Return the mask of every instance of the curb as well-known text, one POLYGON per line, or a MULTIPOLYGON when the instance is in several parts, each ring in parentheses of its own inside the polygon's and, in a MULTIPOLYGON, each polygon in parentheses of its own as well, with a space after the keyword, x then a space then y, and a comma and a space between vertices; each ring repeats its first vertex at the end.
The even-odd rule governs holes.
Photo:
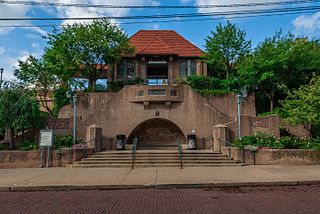
POLYGON ((85 190, 114 190, 137 189, 147 189, 151 188, 162 189, 170 189, 193 188, 230 188, 235 187, 233 188, 240 187, 261 187, 284 186, 288 186, 311 185, 320 185, 320 180, 314 180, 312 181, 286 181, 264 182, 248 182, 226 183, 210 183, 196 184, 198 183, 190 184, 168 184, 146 185, 80 185, 76 185, 54 186, 55 185, 49 186, 20 186, 4 187, 0 187, 0 192, 15 192, 48 191, 62 191, 85 190))

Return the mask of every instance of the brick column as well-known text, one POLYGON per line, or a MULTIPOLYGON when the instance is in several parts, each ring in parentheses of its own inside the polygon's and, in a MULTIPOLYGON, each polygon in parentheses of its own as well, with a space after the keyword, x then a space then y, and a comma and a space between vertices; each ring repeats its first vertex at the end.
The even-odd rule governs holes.
POLYGON ((214 137, 213 146, 213 151, 217 152, 221 152, 221 147, 226 146, 226 142, 228 141, 228 127, 222 124, 217 124, 219 125, 214 126, 213 131, 213 139, 214 137))
POLYGON ((94 152, 98 152, 102 151, 102 141, 101 143, 102 137, 102 128, 97 126, 94 124, 92 125, 87 127, 86 130, 86 142, 88 142, 88 144, 87 146, 94 149, 94 152))

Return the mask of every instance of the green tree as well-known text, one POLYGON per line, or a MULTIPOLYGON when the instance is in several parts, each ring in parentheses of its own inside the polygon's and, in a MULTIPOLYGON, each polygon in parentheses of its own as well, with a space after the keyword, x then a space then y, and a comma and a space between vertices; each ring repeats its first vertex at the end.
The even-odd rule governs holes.
POLYGON ((9 130, 10 135, 9 140, 10 145, 10 149, 15 149, 14 138, 14 132, 22 131, 22 135, 26 129, 31 129, 36 127, 40 127, 42 125, 42 121, 39 108, 39 104, 26 90, 18 89, 13 89, 9 90, 5 90, 1 91, 0 96, 0 129, 5 131, 5 129, 9 130))
MULTIPOLYGON (((319 75, 320 46, 317 40, 298 39, 292 34, 283 35, 281 32, 277 32, 273 37, 265 39, 265 41, 259 44, 253 53, 238 64, 238 70, 240 78, 252 89, 258 88, 259 89, 258 93, 262 93, 267 99, 269 103, 269 111, 273 111, 279 99, 284 98, 287 91, 298 88, 303 84, 307 84, 314 75, 319 75)), ((259 96, 261 102, 261 96, 259 96)))
POLYGON ((48 47, 45 51, 44 58, 49 64, 50 69, 56 74, 65 82, 75 76, 80 76, 89 80, 89 88, 95 91, 95 82, 106 68, 112 68, 113 65, 121 60, 122 55, 134 53, 134 48, 129 43, 129 39, 123 30, 112 24, 107 20, 96 20, 89 24, 77 24, 69 25, 60 29, 55 29, 52 34, 48 34, 48 47))
POLYGON ((310 131, 313 136, 320 131, 315 128, 319 128, 320 122, 320 76, 316 76, 318 77, 314 77, 308 85, 301 86, 300 88, 288 94, 288 97, 284 100, 283 105, 287 121, 292 124, 295 125, 303 124, 306 129, 310 131))
POLYGON ((209 66, 211 75, 216 76, 222 79, 228 79, 236 75, 236 63, 251 52, 251 41, 246 40, 246 32, 236 27, 236 25, 229 22, 224 26, 220 23, 216 28, 215 32, 211 31, 212 35, 207 37, 206 40, 205 49, 206 53, 205 57, 207 62, 209 66))
POLYGON ((57 89, 59 85, 59 81, 56 75, 54 75, 52 71, 48 69, 45 62, 41 59, 37 59, 33 56, 29 56, 25 61, 19 61, 19 68, 15 69, 14 74, 23 84, 25 88, 32 89, 35 93, 37 98, 40 102, 41 106, 51 115, 53 114, 52 109, 52 100, 53 102, 52 91, 57 89))

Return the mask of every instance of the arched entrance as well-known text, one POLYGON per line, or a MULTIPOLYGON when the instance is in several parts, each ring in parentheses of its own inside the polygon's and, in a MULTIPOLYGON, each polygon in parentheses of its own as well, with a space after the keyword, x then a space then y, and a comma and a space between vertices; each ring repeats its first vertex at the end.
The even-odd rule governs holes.
POLYGON ((143 122, 138 125, 130 134, 128 139, 128 143, 132 143, 134 137, 138 137, 138 146, 145 146, 150 147, 155 146, 159 147, 160 146, 175 146, 177 137, 179 137, 181 142, 185 142, 185 137, 183 133, 179 127, 174 123, 166 119, 154 118, 155 119, 150 119, 143 122))

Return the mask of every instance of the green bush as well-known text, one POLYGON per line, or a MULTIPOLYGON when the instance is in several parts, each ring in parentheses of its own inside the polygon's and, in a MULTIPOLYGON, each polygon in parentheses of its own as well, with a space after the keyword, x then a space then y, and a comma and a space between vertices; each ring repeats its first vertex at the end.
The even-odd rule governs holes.
MULTIPOLYGON (((71 147, 73 144, 73 136, 68 135, 68 136, 61 137, 57 137, 54 142, 54 145, 56 149, 58 149, 64 147, 71 147)), ((81 140, 80 138, 76 140, 76 144, 81 144, 83 143, 82 138, 81 140)))
POLYGON ((274 149, 313 149, 320 150, 320 138, 318 138, 310 140, 304 140, 297 137, 289 136, 284 136, 280 138, 277 138, 272 135, 260 133, 258 133, 254 136, 247 136, 240 138, 242 139, 237 139, 233 142, 235 146, 242 149, 243 148, 247 145, 249 145, 257 147, 266 147, 274 149))
POLYGON ((7 148, 4 146, 5 145, 1 143, 0 146, 0 151, 3 150, 5 150, 7 148))
POLYGON ((192 75, 187 77, 187 84, 192 88, 198 93, 203 96, 208 95, 220 95, 227 94, 232 92, 236 92, 240 87, 239 81, 235 79, 231 79, 227 80, 221 79, 214 77, 209 77, 201 75, 192 75))
POLYGON ((24 151, 36 150, 38 149, 38 145, 31 141, 27 140, 25 141, 18 146, 18 149, 24 151))
POLYGON ((107 91, 113 92, 117 92, 121 90, 124 86, 125 85, 133 85, 140 84, 144 83, 144 80, 142 78, 136 77, 136 78, 123 81, 125 80, 123 80, 109 81, 107 85, 107 91))

